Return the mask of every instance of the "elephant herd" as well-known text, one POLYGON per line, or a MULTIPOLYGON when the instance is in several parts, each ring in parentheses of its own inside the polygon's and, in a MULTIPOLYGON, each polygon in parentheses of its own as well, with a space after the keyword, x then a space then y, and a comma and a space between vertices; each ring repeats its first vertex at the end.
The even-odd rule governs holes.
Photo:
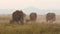
MULTIPOLYGON (((18 23, 21 22, 19 23, 24 24, 24 17, 27 15, 21 10, 15 10, 17 11, 13 12, 12 17, 12 21, 11 19, 10 23, 14 23, 14 22, 18 23)), ((46 16, 46 20, 47 22, 52 21, 52 22, 56 20, 56 16, 55 13, 47 13, 46 16)), ((31 21, 36 21, 37 19, 37 13, 33 12, 32 13, 31 12, 29 16, 30 20, 31 21)))

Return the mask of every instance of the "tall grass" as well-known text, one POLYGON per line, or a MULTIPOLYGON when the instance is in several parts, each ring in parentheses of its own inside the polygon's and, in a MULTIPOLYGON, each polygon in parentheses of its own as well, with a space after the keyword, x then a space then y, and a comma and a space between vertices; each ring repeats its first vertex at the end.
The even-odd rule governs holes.
POLYGON ((38 23, 34 23, 30 25, 25 25, 13 24, 1 24, 0 27, 0 34, 60 34, 60 25, 54 24, 50 24, 38 23))

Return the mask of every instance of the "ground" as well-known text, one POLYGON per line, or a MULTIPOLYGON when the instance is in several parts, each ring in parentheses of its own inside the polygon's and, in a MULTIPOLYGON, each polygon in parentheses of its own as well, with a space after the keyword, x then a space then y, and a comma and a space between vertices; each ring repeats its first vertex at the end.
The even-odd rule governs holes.
MULTIPOLYGON (((60 16, 58 15, 55 17, 57 18, 55 22, 53 23, 55 24, 46 23, 45 18, 46 17, 42 15, 38 16, 37 21, 38 22, 35 22, 29 25, 30 24, 25 25, 15 24, 9 24, 9 22, 12 18, 11 19, 11 15, 1 15, 0 18, 0 34, 60 34, 60 16)), ((29 16, 28 15, 28 17, 29 17, 29 16)))

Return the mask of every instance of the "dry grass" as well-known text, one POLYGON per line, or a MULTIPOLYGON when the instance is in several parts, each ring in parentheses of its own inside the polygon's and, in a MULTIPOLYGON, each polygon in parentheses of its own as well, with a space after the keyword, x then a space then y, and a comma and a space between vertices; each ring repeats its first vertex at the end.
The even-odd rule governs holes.
POLYGON ((57 21, 56 19, 55 24, 51 24, 49 23, 45 23, 46 21, 45 20, 45 16, 38 16, 37 22, 35 22, 29 25, 25 25, 13 24, 9 24, 10 19, 11 21, 11 16, 10 15, 8 16, 0 16, 0 34, 60 34, 60 24, 56 24, 57 23, 59 23, 60 21, 59 22, 60 18, 59 19, 60 15, 59 17, 57 15, 57 21), (44 22, 44 23, 43 24, 43 22, 44 22))

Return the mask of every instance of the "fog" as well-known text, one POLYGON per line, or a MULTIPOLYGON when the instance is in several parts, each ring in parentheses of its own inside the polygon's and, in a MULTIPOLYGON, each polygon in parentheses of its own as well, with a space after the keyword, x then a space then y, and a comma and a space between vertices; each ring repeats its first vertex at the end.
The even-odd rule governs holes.
POLYGON ((38 14, 43 14, 44 15, 49 12, 53 12, 57 14, 58 15, 60 15, 60 0, 0 0, 0 14, 11 14, 16 10, 20 10, 21 9, 25 12, 23 13, 30 14, 32 12, 36 12, 38 14))

